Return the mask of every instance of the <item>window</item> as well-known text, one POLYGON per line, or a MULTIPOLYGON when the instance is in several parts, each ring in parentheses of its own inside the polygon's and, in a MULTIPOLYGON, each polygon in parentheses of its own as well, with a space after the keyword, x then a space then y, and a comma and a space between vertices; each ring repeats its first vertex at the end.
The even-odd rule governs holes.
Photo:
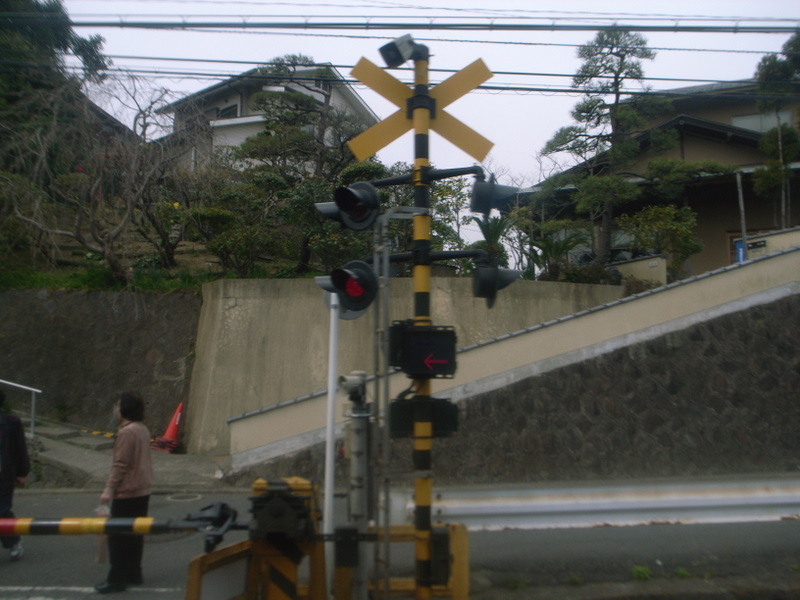
POLYGON ((326 92, 330 92, 332 89, 332 85, 330 81, 325 79, 316 79, 314 83, 315 83, 315 87, 326 92))
POLYGON ((218 114, 218 119, 225 119, 234 118, 238 117, 238 106, 234 104, 226 107, 220 110, 218 114))
MULTIPOLYGON (((734 126, 761 132, 766 132, 778 126, 778 120, 774 112, 766 114, 752 114, 732 117, 731 124, 734 126)), ((791 115, 789 110, 779 111, 780 123, 785 124, 789 124, 791 115)))

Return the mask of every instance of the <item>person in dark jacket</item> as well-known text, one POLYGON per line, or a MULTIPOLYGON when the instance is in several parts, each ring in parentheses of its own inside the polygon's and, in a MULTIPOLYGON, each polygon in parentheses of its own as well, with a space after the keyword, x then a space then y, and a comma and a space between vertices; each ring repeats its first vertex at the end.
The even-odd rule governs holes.
MULTIPOLYGON (((23 427, 19 417, 8 413, 5 406, 5 393, 0 389, 0 518, 15 518, 12 508, 14 491, 16 486, 23 485, 30 471, 30 462, 23 427)), ((20 536, 2 536, 0 540, 2 547, 10 551, 11 560, 17 560, 23 556, 23 548, 20 536)))
MULTIPOLYGON (((124 392, 117 404, 117 416, 120 422, 114 445, 112 463, 108 479, 100 498, 100 504, 111 504, 110 517, 115 518, 134 518, 147 516, 153 478, 149 431, 143 423, 145 404, 137 392, 124 392)), ((95 586, 96 592, 104 594, 124 591, 128 585, 142 584, 142 563, 144 539, 141 535, 123 534, 110 534, 108 538, 110 568, 106 580, 95 586)))

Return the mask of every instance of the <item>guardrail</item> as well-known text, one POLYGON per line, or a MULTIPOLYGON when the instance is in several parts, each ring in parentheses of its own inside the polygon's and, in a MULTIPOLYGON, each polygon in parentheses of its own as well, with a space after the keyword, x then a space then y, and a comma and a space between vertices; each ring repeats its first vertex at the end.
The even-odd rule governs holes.
MULTIPOLYGON (((509 529, 556 529, 663 524, 725 523, 791 520, 800 519, 800 474, 774 474, 678 480, 652 480, 514 485, 490 485, 437 490, 431 508, 434 522, 463 524, 471 531, 485 531, 509 529)), ((410 491, 395 491, 390 496, 392 523, 411 522, 414 506, 410 491)))
POLYGON ((0 384, 7 385, 19 389, 30 391, 32 396, 31 401, 31 408, 30 431, 28 435, 32 439, 35 435, 35 426, 36 404, 36 400, 37 394, 41 394, 42 390, 0 379, 0 384))

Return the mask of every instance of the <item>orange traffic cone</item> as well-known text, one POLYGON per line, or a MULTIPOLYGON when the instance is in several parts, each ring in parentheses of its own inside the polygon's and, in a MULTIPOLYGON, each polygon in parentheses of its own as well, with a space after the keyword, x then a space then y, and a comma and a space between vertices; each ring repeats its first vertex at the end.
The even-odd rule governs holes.
POLYGON ((183 410, 183 403, 181 402, 178 406, 163 436, 155 439, 151 444, 151 448, 166 451, 172 453, 178 448, 179 444, 178 438, 179 426, 183 410))

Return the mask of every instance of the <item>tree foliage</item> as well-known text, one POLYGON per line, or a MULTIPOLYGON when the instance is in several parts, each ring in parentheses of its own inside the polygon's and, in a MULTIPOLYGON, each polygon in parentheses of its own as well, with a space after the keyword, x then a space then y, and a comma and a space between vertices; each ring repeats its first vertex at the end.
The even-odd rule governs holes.
POLYGON ((103 39, 98 36, 83 38, 76 35, 60 0, 6 0, 0 14, 9 13, 8 17, 0 19, 0 54, 7 66, 0 73, 0 116, 3 132, 0 144, 0 170, 22 173, 35 166, 35 161, 28 160, 21 148, 23 141, 35 136, 37 129, 51 119, 69 117, 68 105, 51 101, 52 93, 74 102, 80 94, 80 79, 68 73, 64 66, 64 55, 73 54, 81 60, 86 78, 99 78, 107 63, 101 52, 103 39))
POLYGON ((632 248, 651 254, 669 254, 668 273, 671 279, 676 279, 687 259, 701 250, 701 245, 695 236, 696 214, 688 207, 677 207, 673 205, 651 205, 632 215, 623 215, 617 218, 618 226, 632 237, 632 248))
POLYGON ((628 159, 636 150, 630 134, 638 131, 644 123, 644 117, 653 110, 650 98, 622 99, 630 82, 640 82, 643 77, 642 60, 651 60, 656 56, 646 45, 646 39, 641 35, 619 30, 599 32, 593 40, 579 48, 577 57, 584 61, 573 78, 573 86, 583 91, 584 96, 573 109, 572 116, 577 124, 561 128, 545 146, 544 153, 567 152, 582 161, 591 161, 595 163, 600 159, 612 165, 618 165, 628 159))
POLYGON ((509 215, 503 214, 495 216, 491 216, 487 214, 481 218, 477 217, 472 218, 473 222, 478 226, 483 237, 483 240, 473 243, 472 248, 485 250, 489 256, 490 260, 499 266, 504 267, 508 267, 508 254, 503 242, 505 237, 512 225, 512 220, 509 215))
POLYGON ((775 114, 776 127, 762 140, 762 149, 769 154, 771 159, 767 165, 754 173, 754 183, 756 194, 766 198, 778 198, 780 219, 779 227, 783 228, 788 227, 791 172, 787 165, 797 157, 797 132, 793 123, 782 123, 781 118, 781 111, 790 100, 792 94, 800 90, 800 59, 796 53, 800 48, 800 34, 796 34, 784 44, 782 55, 768 55, 762 58, 757 67, 755 75, 761 96, 758 102, 759 110, 765 113, 770 112, 775 114))
POLYGON ((572 169, 573 183, 580 188, 575 198, 578 211, 589 214, 591 218, 599 220, 600 230, 595 251, 595 262, 600 265, 607 263, 610 254, 614 212, 616 208, 635 199, 639 195, 634 187, 617 174, 631 158, 638 153, 639 147, 634 137, 662 104, 646 96, 622 99, 630 82, 640 82, 643 77, 642 60, 652 60, 655 55, 647 46, 644 36, 620 30, 600 31, 595 38, 578 50, 578 56, 583 62, 573 80, 573 85, 583 91, 584 97, 573 109, 572 116, 576 124, 559 129, 543 150, 544 154, 567 153, 579 161, 579 168, 572 169))
MULTIPOLYGON (((315 202, 328 201, 338 177, 355 159, 346 145, 347 141, 365 129, 365 124, 350 112, 339 108, 332 103, 332 82, 337 81, 329 67, 315 67, 312 58, 300 55, 289 55, 272 60, 269 66, 259 69, 259 73, 269 84, 254 99, 252 108, 264 114, 264 130, 248 139, 233 153, 236 159, 270 172, 283 179, 289 188, 278 212, 292 226, 282 246, 284 251, 289 251, 289 239, 295 246, 295 272, 302 273, 311 269, 315 260, 323 265, 328 262, 326 257, 344 249, 340 243, 330 247, 330 241, 340 237, 325 229, 329 226, 313 207, 315 202)), ((358 240, 353 244, 360 248, 364 245, 358 240)))
POLYGON ((729 174, 734 172, 734 167, 710 160, 698 161, 686 161, 668 158, 654 158, 647 163, 648 197, 656 201, 664 203, 681 203, 685 200, 686 188, 708 177, 729 174))
POLYGON ((585 231, 575 228, 574 223, 567 223, 556 225, 555 222, 548 232, 544 232, 539 238, 531 241, 532 250, 529 254, 530 263, 538 270, 538 280, 555 281, 559 280, 566 267, 570 264, 569 254, 578 247, 587 244, 588 238, 585 231))

